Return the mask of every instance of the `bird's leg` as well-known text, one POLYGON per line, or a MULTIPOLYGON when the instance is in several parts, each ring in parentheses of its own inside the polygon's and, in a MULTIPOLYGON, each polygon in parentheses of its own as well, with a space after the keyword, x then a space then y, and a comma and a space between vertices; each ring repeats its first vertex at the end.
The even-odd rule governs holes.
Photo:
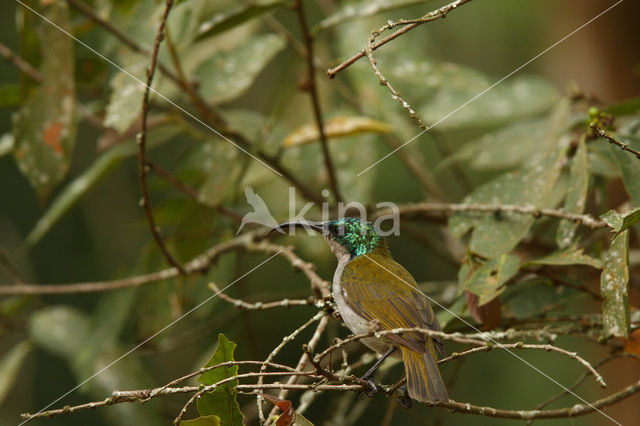
POLYGON ((408 409, 412 408, 412 400, 408 395, 408 391, 406 385, 406 384, 401 387, 401 389, 403 392, 403 394, 397 398, 398 402, 400 403, 402 407, 408 409))
POLYGON ((372 397, 378 392, 378 390, 373 379, 373 376, 375 372, 388 356, 390 356, 396 349, 395 347, 391 347, 388 351, 383 354, 376 362, 360 379, 367 381, 369 385, 370 389, 367 393, 367 396, 372 397))

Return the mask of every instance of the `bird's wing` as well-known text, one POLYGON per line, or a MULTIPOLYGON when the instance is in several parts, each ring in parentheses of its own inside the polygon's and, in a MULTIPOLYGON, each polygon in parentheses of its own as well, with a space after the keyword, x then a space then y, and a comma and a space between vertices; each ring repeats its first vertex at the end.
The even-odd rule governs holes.
MULTIPOLYGON (((378 321, 382 329, 421 327, 439 331, 440 327, 435 316, 424 295, 418 290, 416 282, 409 272, 391 258, 387 257, 372 258, 365 256, 361 256, 354 259, 346 265, 342 274, 341 281, 348 302, 354 310, 367 319, 378 321)), ((417 352, 424 352, 427 338, 423 333, 405 333, 401 336, 389 335, 391 339, 417 352)), ((440 339, 434 339, 438 344, 440 339)))

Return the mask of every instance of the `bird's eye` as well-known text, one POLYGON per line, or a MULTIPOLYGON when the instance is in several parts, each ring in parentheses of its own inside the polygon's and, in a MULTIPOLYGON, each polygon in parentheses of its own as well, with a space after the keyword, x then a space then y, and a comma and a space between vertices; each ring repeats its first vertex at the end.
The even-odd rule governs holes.
POLYGON ((332 234, 336 236, 343 236, 345 233, 345 229, 344 225, 340 225, 332 224, 333 225, 329 225, 329 230, 331 233, 332 234))

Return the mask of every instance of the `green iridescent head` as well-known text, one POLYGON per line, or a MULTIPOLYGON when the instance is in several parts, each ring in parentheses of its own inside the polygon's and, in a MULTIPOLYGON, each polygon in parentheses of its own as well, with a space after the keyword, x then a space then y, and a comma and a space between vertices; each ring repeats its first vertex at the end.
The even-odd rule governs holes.
POLYGON ((341 218, 326 222, 325 227, 327 233, 326 236, 336 241, 350 253, 352 257, 364 255, 372 252, 382 240, 381 236, 377 234, 372 224, 359 218, 349 217, 351 218, 341 218))

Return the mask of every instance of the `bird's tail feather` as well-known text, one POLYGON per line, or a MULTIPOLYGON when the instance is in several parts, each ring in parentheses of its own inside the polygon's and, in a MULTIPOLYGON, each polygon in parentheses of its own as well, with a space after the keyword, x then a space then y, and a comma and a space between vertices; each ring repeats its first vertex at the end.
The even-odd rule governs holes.
POLYGON ((435 353, 432 341, 427 341, 427 348, 428 350, 424 353, 415 352, 405 347, 401 347, 407 380, 407 388, 409 396, 414 400, 421 402, 446 401, 449 399, 447 391, 442 379, 435 361, 435 353))

